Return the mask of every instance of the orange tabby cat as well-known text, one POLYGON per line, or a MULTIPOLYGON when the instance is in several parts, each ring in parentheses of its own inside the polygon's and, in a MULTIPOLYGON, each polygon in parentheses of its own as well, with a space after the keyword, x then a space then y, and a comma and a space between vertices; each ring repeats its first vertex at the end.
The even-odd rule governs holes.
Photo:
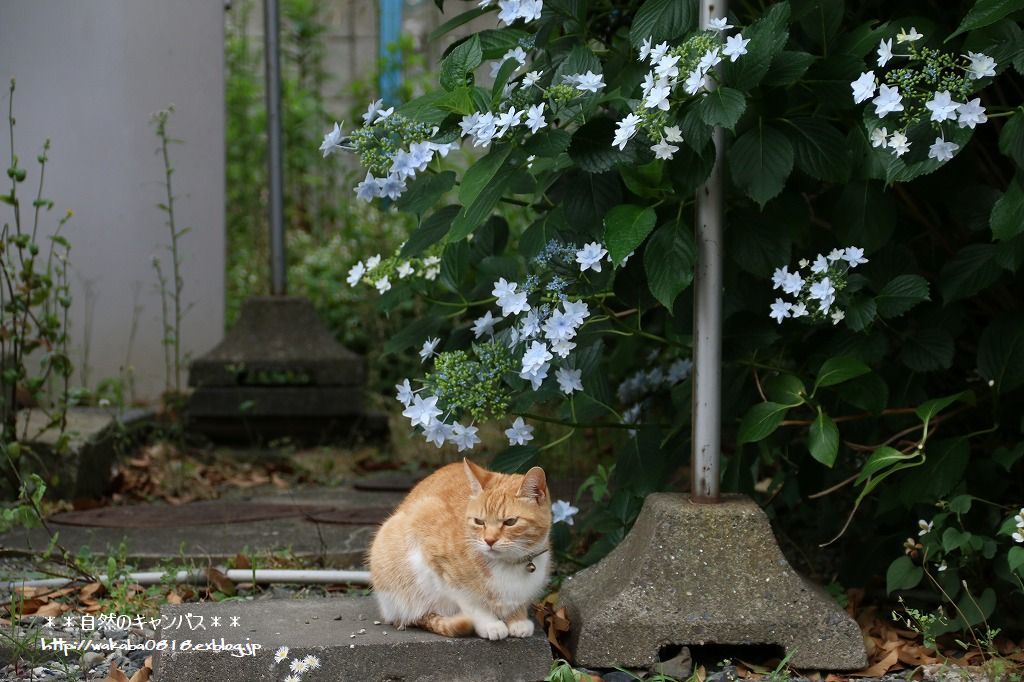
POLYGON ((490 472, 467 460, 443 467, 416 485, 377 533, 370 552, 371 581, 383 620, 400 628, 411 624, 445 636, 476 635, 490 640, 530 636, 534 629, 527 607, 543 590, 548 580, 551 512, 544 470, 536 466, 522 476, 490 472))

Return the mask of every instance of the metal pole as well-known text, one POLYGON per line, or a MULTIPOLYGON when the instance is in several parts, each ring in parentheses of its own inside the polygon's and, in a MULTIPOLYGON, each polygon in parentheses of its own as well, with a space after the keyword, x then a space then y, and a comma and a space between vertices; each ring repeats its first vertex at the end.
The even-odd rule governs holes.
MULTIPOLYGON (((691 497, 695 502, 714 503, 720 501, 722 284, 723 256, 723 130, 715 127, 711 139, 715 147, 715 163, 710 176, 697 193, 697 265, 694 284, 694 350, 691 481, 691 497)), ((710 19, 725 17, 727 10, 727 0, 700 0, 700 27, 707 30, 710 19)), ((709 79, 708 88, 716 87, 715 80, 709 79)))
POLYGON ((284 236, 281 125, 281 102, 278 0, 264 0, 264 20, 266 75, 266 95, 268 158, 271 293, 276 296, 286 295, 286 270, 284 236))

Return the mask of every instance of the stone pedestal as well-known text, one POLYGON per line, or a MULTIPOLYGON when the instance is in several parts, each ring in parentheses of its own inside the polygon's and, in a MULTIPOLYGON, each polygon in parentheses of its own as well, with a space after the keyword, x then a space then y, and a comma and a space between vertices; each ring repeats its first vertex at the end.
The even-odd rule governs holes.
POLYGON ((194 388, 187 408, 189 428, 221 441, 250 441, 287 437, 313 442, 358 437, 387 438, 386 418, 366 412, 363 396, 366 373, 365 359, 341 346, 323 325, 309 300, 298 297, 258 297, 244 301, 237 324, 217 347, 191 364, 188 384, 194 388))
POLYGON ((856 670, 868 664, 862 636, 857 624, 821 589, 798 575, 782 555, 763 511, 748 497, 727 495, 720 504, 695 504, 686 494, 650 494, 632 531, 605 559, 567 579, 559 593, 560 606, 565 606, 571 623, 571 646, 578 664, 590 668, 628 667, 641 669, 657 662, 660 648, 670 645, 779 645, 791 656, 790 664, 799 669, 856 670))

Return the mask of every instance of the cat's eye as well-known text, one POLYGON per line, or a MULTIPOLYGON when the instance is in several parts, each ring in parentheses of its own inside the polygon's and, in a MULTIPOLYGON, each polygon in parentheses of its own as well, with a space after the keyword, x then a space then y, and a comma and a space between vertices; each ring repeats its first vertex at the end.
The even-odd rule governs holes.
POLYGON ((474 518, 473 520, 475 524, 479 526, 483 526, 484 525, 484 521, 482 519, 478 518, 474 518))
POLYGON ((516 524, 518 520, 518 517, 512 517, 504 520, 504 525, 507 526, 512 526, 516 524))

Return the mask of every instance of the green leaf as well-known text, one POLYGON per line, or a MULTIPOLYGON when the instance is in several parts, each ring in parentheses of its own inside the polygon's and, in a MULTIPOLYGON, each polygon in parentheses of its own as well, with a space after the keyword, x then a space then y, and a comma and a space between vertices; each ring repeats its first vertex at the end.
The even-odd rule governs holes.
POLYGON ((888 405, 889 389, 884 380, 876 374, 870 373, 853 380, 845 384, 840 395, 843 400, 853 406, 873 414, 878 414, 888 405))
POLYGON ((1019 168, 1024 168, 1024 111, 1017 111, 1007 121, 1000 132, 999 141, 999 149, 1001 153, 1011 158, 1019 168))
POLYGON ((744 38, 749 39, 748 52, 735 62, 723 63, 723 82, 741 91, 749 91, 759 84, 768 72, 776 55, 782 51, 788 39, 788 24, 790 9, 788 2, 778 2, 772 4, 767 13, 759 20, 743 31, 744 38))
POLYGON ((510 185, 515 176, 508 173, 501 173, 495 175, 470 205, 464 207, 454 221, 450 230, 449 241, 455 241, 460 240, 472 233, 478 226, 491 216, 493 211, 510 185))
POLYGON ((1017 316, 998 319, 991 323, 981 335, 978 347, 977 366, 979 374, 984 378, 992 382, 996 392, 1003 393, 1014 390, 1024 384, 1024 318, 1017 316))
POLYGON ((558 128, 549 128, 529 137, 523 145, 523 152, 528 155, 533 155, 543 158, 555 157, 567 150, 572 140, 572 136, 568 132, 558 128))
POLYGON ((829 467, 833 467, 838 453, 839 433, 834 421, 819 408, 817 417, 811 425, 808 434, 807 445, 811 454, 816 460, 829 467))
POLYGON ((756 125, 739 137, 728 152, 729 165, 734 183, 752 199, 762 206, 780 193, 793 168, 794 156, 792 145, 784 134, 759 119, 756 125))
POLYGON ((384 353, 389 354, 399 352, 420 344, 428 338, 437 333, 443 320, 438 316, 426 316, 412 322, 387 340, 384 345, 384 353))
POLYGON ((1024 190, 1021 186, 1021 182, 1024 181, 1024 174, 1011 181, 1006 192, 993 206, 990 219, 990 223, 994 239, 1001 240, 1011 239, 1024 232, 1024 190))
POLYGON ((417 229, 412 233, 401 251, 401 256, 412 257, 421 254, 426 248, 439 241, 448 233, 453 221, 462 208, 457 205, 449 205, 439 209, 423 220, 417 229))
POLYGON ((1024 8, 1024 0, 977 0, 977 1, 956 30, 947 38, 945 42, 964 32, 988 26, 1016 11, 1024 8))
POLYGON ((940 275, 940 287, 944 301, 948 303, 972 296, 995 283, 1002 271, 995 258, 1000 246, 993 244, 971 244, 960 250, 955 257, 943 266, 940 275))
POLYGON ((836 385, 870 372, 870 368, 861 361, 847 357, 833 357, 824 362, 818 372, 812 393, 816 392, 818 388, 836 385))
POLYGON ((774 57, 769 70, 763 79, 762 85, 785 87, 797 83, 817 57, 806 52, 792 51, 782 51, 774 57))
POLYGON ((923 403, 915 410, 915 414, 922 420, 926 427, 934 416, 951 405, 958 400, 971 397, 973 395, 969 392, 961 392, 946 397, 929 400, 923 403))
POLYGON ((540 450, 532 446, 511 446, 496 455, 489 464, 491 470, 504 473, 524 473, 538 462, 540 450))
POLYGON ((483 52, 479 36, 474 34, 471 38, 458 45, 441 61, 439 82, 444 89, 450 91, 467 84, 469 75, 478 67, 483 60, 483 52))
POLYGON ((513 149, 513 145, 507 144, 491 150, 491 152, 471 165, 463 177, 459 192, 459 200, 464 205, 468 205, 473 202, 501 169, 513 149))
POLYGON ((737 440, 740 445, 748 443, 761 441, 775 431, 781 423, 790 406, 772 402, 763 402, 755 405, 746 413, 741 421, 737 435, 737 440))
POLYGON ((765 392, 770 401, 791 406, 799 406, 805 402, 806 389, 802 381, 792 374, 784 373, 767 378, 764 385, 765 392))
POLYGON ((896 465, 917 457, 917 453, 905 454, 888 446, 882 446, 873 452, 860 471, 855 483, 858 485, 881 471, 894 465, 896 465))
POLYGON ((698 110, 702 120, 708 125, 714 127, 720 126, 732 130, 746 108, 746 98, 743 92, 727 87, 719 87, 712 91, 702 98, 698 104, 698 110))
POLYGON ((785 130, 793 146, 797 168, 813 178, 829 182, 844 183, 849 178, 851 166, 849 148, 844 137, 831 125, 818 117, 802 117, 791 120, 785 130))
POLYGON ((924 575, 923 569, 919 566, 915 565, 911 559, 907 556, 902 556, 893 561, 888 568, 886 578, 887 590, 887 594, 891 594, 896 591, 912 589, 920 583, 924 575))
POLYGON ((652 295, 671 312, 676 297, 690 285, 693 279, 696 259, 696 249, 691 231, 682 222, 672 222, 658 228, 651 237, 644 252, 644 266, 647 277, 647 283, 652 295))
POLYGON ((577 170, 565 173, 559 185, 564 189, 562 206, 566 220, 573 227, 587 234, 594 234, 596 228, 602 224, 605 214, 622 200, 622 190, 617 174, 613 172, 592 174, 577 170))
MULTIPOLYGON (((553 80, 554 83, 561 83, 564 76, 592 71, 596 73, 602 72, 602 66, 600 61, 596 55, 587 47, 583 45, 576 45, 568 55, 559 65, 556 69, 553 80)), ((611 137, 608 142, 610 147, 611 137)))
POLYGON ((901 351, 900 358, 905 366, 915 372, 927 372, 948 369, 952 363, 954 352, 954 341, 949 332, 940 328, 921 328, 910 334, 905 340, 901 351))
POLYGON ((616 125, 613 120, 606 118, 596 118, 581 126, 573 135, 568 150, 570 158, 584 171, 591 173, 602 173, 611 169, 618 163, 635 162, 635 146, 627 146, 626 151, 621 151, 611 145, 616 125))
POLYGON ((470 250, 469 243, 464 240, 449 242, 442 255, 440 281, 448 290, 454 293, 460 293, 469 271, 469 254, 470 250))
POLYGON ((453 94, 442 90, 437 90, 412 100, 396 108, 396 112, 414 120, 429 125, 440 125, 449 114, 440 106, 453 94))
POLYGON ((429 41, 433 42, 458 27, 493 10, 495 8, 482 8, 478 7, 467 10, 456 15, 432 31, 429 36, 429 41))
POLYGON ((647 0, 634 15, 630 31, 630 40, 634 47, 638 46, 646 39, 650 38, 653 45, 665 41, 672 43, 675 39, 696 28, 697 10, 694 0, 647 0))
POLYGON ((399 210, 417 214, 421 214, 435 204, 440 197, 454 187, 456 177, 453 171, 445 171, 440 173, 424 173, 419 175, 408 187, 407 191, 396 201, 396 205, 399 210))
POLYGON ((880 316, 884 318, 898 317, 919 303, 930 300, 928 282, 923 278, 917 275, 904 274, 896 277, 888 282, 875 299, 875 303, 880 316))
POLYGON ((1015 572, 1023 576, 1024 576, 1024 571, 1021 570, 1024 565, 1024 547, 1014 546, 1008 551, 1007 558, 1010 569, 1015 572))
POLYGON ((969 512, 972 506, 973 497, 969 495, 960 495, 955 497, 950 501, 948 506, 951 512, 958 514, 965 514, 969 512))
POLYGON ((863 331, 874 321, 877 316, 877 307, 875 301, 870 298, 859 297, 850 302, 847 306, 845 312, 846 313, 845 320, 847 327, 853 331, 863 331))
POLYGON ((653 208, 627 204, 623 204, 615 207, 607 213, 604 223, 605 227, 604 240, 613 264, 618 264, 638 247, 654 228, 657 218, 656 214, 653 208))
POLYGON ((972 537, 971 533, 950 527, 943 532, 941 543, 945 552, 949 552, 960 549, 968 545, 972 537))
POLYGON ((887 245, 898 220, 898 211, 890 193, 883 190, 881 184, 876 182, 850 182, 844 186, 831 214, 833 227, 840 243, 855 244, 865 249, 866 253, 871 254, 887 245))

